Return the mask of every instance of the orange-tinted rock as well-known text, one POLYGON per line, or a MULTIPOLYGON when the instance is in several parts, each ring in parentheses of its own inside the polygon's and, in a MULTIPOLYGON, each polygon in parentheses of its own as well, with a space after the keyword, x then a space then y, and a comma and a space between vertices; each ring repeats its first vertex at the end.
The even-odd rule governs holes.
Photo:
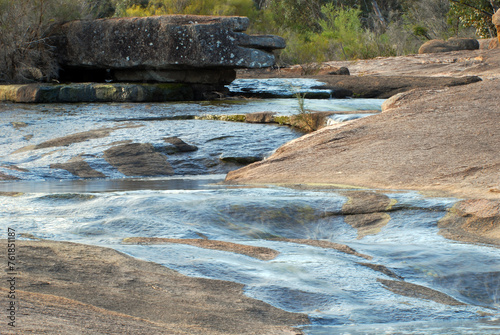
POLYGON ((495 244, 500 245, 500 200, 477 199, 461 201, 455 204, 449 211, 446 217, 439 221, 440 233, 445 237, 463 241, 495 244))

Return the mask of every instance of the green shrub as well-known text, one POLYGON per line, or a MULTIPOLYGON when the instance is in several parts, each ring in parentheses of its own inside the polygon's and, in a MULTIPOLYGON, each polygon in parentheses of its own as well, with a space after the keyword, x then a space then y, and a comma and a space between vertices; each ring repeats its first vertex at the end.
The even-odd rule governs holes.
POLYGON ((252 18, 256 16, 257 8, 252 0, 200 0, 196 1, 188 0, 153 0, 146 3, 137 3, 125 8, 120 8, 117 15, 122 16, 145 16, 158 15, 181 14, 206 15, 229 16, 238 15, 252 18))

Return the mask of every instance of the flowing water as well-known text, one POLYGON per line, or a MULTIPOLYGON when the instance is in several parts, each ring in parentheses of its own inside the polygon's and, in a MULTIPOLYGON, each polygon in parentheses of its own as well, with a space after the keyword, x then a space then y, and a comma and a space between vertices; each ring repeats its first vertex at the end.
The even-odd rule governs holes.
MULTIPOLYGON (((222 185, 225 173, 240 166, 220 161, 220 157, 266 157, 279 146, 302 135, 291 128, 276 125, 194 120, 191 116, 203 114, 239 114, 261 111, 272 111, 285 115, 296 112, 297 102, 292 99, 254 100, 250 99, 195 103, 0 105, 0 171, 21 180, 0 182, 0 192, 20 192, 14 196, 0 196, 0 222, 2 227, 13 227, 27 239, 38 238, 82 243, 110 247, 140 259, 156 262, 190 276, 227 280, 245 284, 245 294, 288 311, 306 313, 312 324, 302 327, 306 334, 498 334, 500 330, 499 316, 500 300, 500 261, 497 248, 447 240, 438 234, 437 223, 457 199, 425 197, 416 192, 383 191, 395 204, 387 224, 377 233, 360 237, 357 230, 347 223, 341 211, 351 190, 296 189, 273 186, 248 187, 222 185), (168 154, 167 158, 174 168, 174 176, 149 178, 125 177, 102 158, 102 152, 113 145, 127 141, 153 144, 157 149, 165 145, 162 138, 176 136, 200 149, 194 152, 168 154), (128 237, 203 238, 271 248, 280 253, 275 259, 265 261, 239 254, 181 244, 135 245, 122 243, 128 237), (445 293, 465 304, 453 306, 424 299, 399 295, 384 288, 379 279, 395 279, 362 263, 382 265, 406 281, 445 293), (105 174, 106 178, 82 180, 64 170, 49 168, 50 164, 65 162, 76 156, 83 157, 93 168, 105 174), (63 136, 97 129, 112 129, 107 136, 69 144, 35 148, 38 144, 63 136), (374 257, 370 260, 340 251, 280 240, 284 238, 322 240, 345 244, 359 252, 374 257)), ((354 110, 379 110, 382 100, 306 100, 307 107, 314 110, 352 112, 334 115, 331 122, 343 122, 354 110)))

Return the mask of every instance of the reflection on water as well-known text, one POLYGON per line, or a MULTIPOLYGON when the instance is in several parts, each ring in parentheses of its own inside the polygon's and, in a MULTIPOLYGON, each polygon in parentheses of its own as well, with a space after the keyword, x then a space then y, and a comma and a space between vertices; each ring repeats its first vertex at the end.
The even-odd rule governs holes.
POLYGON ((113 179, 75 180, 60 180, 28 181, 0 182, 0 192, 40 193, 44 193, 48 194, 55 193, 84 193, 109 192, 147 190, 193 190, 200 189, 210 184, 218 183, 224 180, 225 175, 210 175, 210 177, 200 176, 181 176, 143 179, 129 178, 113 179))

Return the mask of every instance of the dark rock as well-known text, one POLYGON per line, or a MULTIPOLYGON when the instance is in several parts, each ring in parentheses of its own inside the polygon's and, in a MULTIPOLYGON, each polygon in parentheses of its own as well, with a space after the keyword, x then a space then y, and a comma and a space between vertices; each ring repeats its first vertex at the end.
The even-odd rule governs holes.
POLYGON ((173 136, 175 137, 170 137, 162 139, 167 143, 169 143, 173 145, 173 150, 169 150, 167 149, 169 153, 182 152, 190 152, 198 150, 198 146, 190 145, 185 142, 177 137, 173 136))
POLYGON ((236 71, 232 69, 215 70, 211 69, 181 70, 163 70, 141 69, 137 70, 133 69, 127 69, 123 70, 116 70, 112 72, 114 80, 121 82, 161 82, 184 83, 188 83, 211 84, 216 83, 224 85, 230 84, 236 77, 236 71))
POLYGON ((89 164, 81 157, 77 157, 70 159, 67 163, 62 163, 50 164, 50 168, 58 169, 62 169, 66 170, 76 176, 83 178, 103 178, 107 176, 104 174, 91 168, 89 164))
POLYGON ((263 157, 247 156, 237 157, 229 156, 225 157, 224 156, 220 157, 220 160, 227 163, 233 163, 242 165, 246 165, 260 161, 262 161, 263 157))
POLYGON ((104 151, 103 158, 110 164, 116 168, 125 175, 130 176, 148 176, 173 175, 173 169, 167 161, 165 156, 160 153, 155 151, 154 147, 150 144, 138 143, 134 143, 130 144, 126 144, 113 147, 104 151))
POLYGON ((0 180, 16 180, 20 179, 14 176, 8 175, 1 172, 0 173, 0 180))
POLYGON ((328 75, 350 75, 349 69, 345 67, 341 67, 336 70, 328 72, 328 75))
POLYGON ((442 40, 432 40, 425 43, 420 47, 418 52, 419 54, 432 53, 446 52, 464 50, 474 50, 479 49, 479 43, 477 39, 457 38, 452 38, 446 41, 442 40))
POLYGON ((236 136, 228 135, 224 135, 226 136, 222 136, 210 139, 206 141, 208 143, 209 142, 223 140, 228 138, 232 138, 236 136))

